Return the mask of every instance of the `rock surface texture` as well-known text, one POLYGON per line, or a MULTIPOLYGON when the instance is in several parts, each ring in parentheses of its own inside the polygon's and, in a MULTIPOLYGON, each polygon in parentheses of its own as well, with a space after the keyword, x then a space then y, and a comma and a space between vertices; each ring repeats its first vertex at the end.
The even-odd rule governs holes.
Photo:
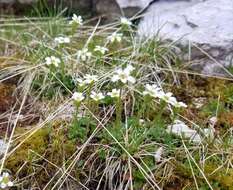
POLYGON ((205 74, 229 75, 225 68, 232 65, 233 53, 233 0, 195 0, 191 1, 167 0, 162 0, 152 4, 149 8, 145 16, 139 24, 138 34, 141 36, 151 37, 158 34, 159 38, 175 41, 181 46, 186 48, 191 46, 190 52, 183 56, 191 60, 196 60, 196 64, 191 65, 194 70, 201 70, 205 74))

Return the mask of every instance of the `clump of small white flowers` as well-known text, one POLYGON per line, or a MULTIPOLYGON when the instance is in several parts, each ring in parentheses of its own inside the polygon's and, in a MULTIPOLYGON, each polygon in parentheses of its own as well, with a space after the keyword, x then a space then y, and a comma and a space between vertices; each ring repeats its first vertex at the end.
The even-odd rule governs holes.
POLYGON ((121 24, 125 26, 131 26, 132 24, 132 22, 128 19, 124 17, 123 16, 120 20, 121 24))
POLYGON ((171 92, 166 92, 168 93, 163 92, 163 90, 161 88, 154 84, 155 85, 146 84, 145 89, 143 92, 144 97, 146 95, 152 96, 150 97, 158 98, 175 107, 175 108, 179 108, 183 107, 185 108, 188 106, 185 103, 177 101, 177 100, 173 95, 171 92))
POLYGON ((83 25, 83 20, 81 16, 77 16, 76 14, 73 14, 72 19, 69 23, 69 24, 74 25, 72 24, 83 25))
POLYGON ((112 77, 111 81, 113 82, 120 81, 125 84, 125 83, 129 82, 131 83, 135 83, 136 81, 136 80, 132 75, 131 77, 131 73, 134 69, 135 68, 131 65, 128 65, 127 67, 123 69, 121 68, 116 70, 113 77, 112 77))
POLYGON ((109 37, 108 35, 107 40, 111 42, 112 43, 116 41, 117 42, 121 42, 123 34, 121 33, 113 32, 115 33, 112 33, 109 37))
POLYGON ((120 97, 120 89, 112 89, 112 91, 107 93, 107 95, 113 98, 117 98, 120 97))
POLYGON ((94 50, 96 52, 100 52, 103 56, 107 51, 108 53, 108 48, 100 46, 96 46, 94 50))
POLYGON ((155 98, 160 97, 162 92, 161 88, 154 84, 153 85, 147 84, 146 83, 145 90, 143 92, 144 97, 146 95, 148 95, 155 98))
POLYGON ((9 173, 5 172, 4 171, 2 175, 0 175, 0 188, 3 189, 7 188, 8 187, 12 187, 13 185, 13 183, 10 179, 9 173))
POLYGON ((80 101, 84 100, 85 97, 84 97, 82 93, 78 92, 74 92, 73 96, 72 94, 72 99, 78 102, 82 102, 80 101))
POLYGON ((92 90, 90 97, 92 99, 96 101, 99 101, 105 98, 105 97, 102 92, 97 93, 93 91, 92 90))
POLYGON ((58 67, 61 62, 62 61, 58 58, 54 56, 50 56, 52 57, 46 57, 45 60, 47 65, 55 65, 53 66, 58 67))
POLYGON ((87 50, 89 49, 85 48, 81 50, 78 50, 77 53, 77 59, 81 60, 82 61, 86 61, 90 59, 92 55, 92 53, 87 50))
POLYGON ((155 160, 156 162, 160 162, 161 161, 163 152, 164 152, 163 147, 159 147, 161 148, 158 148, 154 155, 155 160))
POLYGON ((70 43, 70 38, 68 37, 56 37, 54 40, 56 44, 63 44, 70 43))

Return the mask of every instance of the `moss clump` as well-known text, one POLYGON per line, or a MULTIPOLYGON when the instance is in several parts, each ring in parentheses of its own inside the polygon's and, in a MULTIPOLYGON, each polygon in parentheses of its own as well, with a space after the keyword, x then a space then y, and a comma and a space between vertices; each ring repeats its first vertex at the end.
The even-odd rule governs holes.
MULTIPOLYGON (((10 169, 13 172, 11 173, 16 173, 21 167, 24 163, 30 163, 32 159, 30 156, 31 155, 30 150, 34 151, 39 154, 43 154, 47 148, 48 144, 48 140, 49 130, 47 129, 41 129, 38 131, 33 135, 18 148, 16 150, 11 156, 7 159, 5 167, 10 169)), ((20 143, 20 140, 17 142, 20 143)))
MULTIPOLYGON (((40 184, 41 188, 51 179, 60 168, 64 167, 70 158, 76 150, 76 146, 72 141, 68 140, 65 129, 63 129, 56 127, 51 127, 43 128, 39 130, 29 138, 20 146, 16 150, 6 161, 5 166, 7 168, 13 173, 11 174, 17 174, 17 177, 23 178, 29 176, 27 180, 23 181, 21 187, 26 188, 31 187, 31 184, 35 183, 35 179, 38 184, 40 184)), ((60 177, 60 174, 56 176, 56 179, 60 177)), ((22 139, 17 141, 19 144, 22 139)), ((20 129, 22 133, 23 129, 20 129)), ((50 184, 53 185, 53 183, 50 184)))

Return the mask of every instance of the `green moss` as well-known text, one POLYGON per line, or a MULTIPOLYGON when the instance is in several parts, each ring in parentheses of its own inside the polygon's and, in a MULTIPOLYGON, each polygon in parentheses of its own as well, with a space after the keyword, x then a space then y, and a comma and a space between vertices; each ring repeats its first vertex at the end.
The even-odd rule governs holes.
MULTIPOLYGON (((47 127, 39 130, 28 139, 18 148, 16 150, 6 161, 5 167, 10 170, 12 174, 16 174, 22 178, 32 174, 33 173, 32 177, 36 177, 38 183, 42 186, 48 182, 53 176, 59 168, 63 166, 73 154, 76 150, 76 146, 73 142, 68 140, 64 129, 57 128, 55 127, 51 128, 47 127)), ((22 185, 25 187, 30 187, 30 182, 31 184, 30 178, 22 185)), ((17 133, 22 133, 23 131, 21 130, 17 133)), ((19 142, 22 140, 18 140, 18 144, 19 142)))

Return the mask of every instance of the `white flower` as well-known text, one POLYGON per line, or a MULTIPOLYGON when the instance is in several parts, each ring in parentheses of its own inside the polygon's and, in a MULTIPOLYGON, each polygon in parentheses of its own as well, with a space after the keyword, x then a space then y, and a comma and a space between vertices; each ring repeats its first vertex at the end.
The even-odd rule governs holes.
POLYGON ((131 65, 130 64, 126 66, 128 67, 125 68, 126 71, 131 72, 135 70, 135 68, 131 65))
POLYGON ((129 26, 133 25, 132 24, 132 22, 128 19, 124 17, 122 17, 120 21, 122 25, 129 26))
POLYGON ((58 67, 61 62, 62 61, 58 58, 54 56, 50 56, 52 57, 46 57, 45 60, 47 65, 55 65, 53 66, 58 67))
POLYGON ((144 125, 145 124, 145 120, 143 119, 139 119, 139 124, 144 125))
POLYGON ((82 87, 86 85, 85 81, 80 78, 76 78, 75 81, 76 82, 77 82, 80 87, 82 87))
POLYGON ((163 100, 168 103, 173 102, 177 101, 176 100, 172 95, 172 93, 170 92, 166 93, 162 92, 159 94, 159 98, 163 100))
POLYGON ((93 91, 92 91, 90 96, 93 100, 98 101, 103 99, 106 97, 102 94, 104 93, 99 92, 101 93, 97 93, 93 91))
POLYGON ((13 186, 13 182, 11 181, 10 181, 9 177, 9 173, 5 172, 4 171, 2 175, 0 175, 0 186, 3 190, 4 189, 8 187, 12 187, 13 186))
POLYGON ((76 92, 75 92, 72 97, 72 99, 73 99, 78 102, 82 102, 80 101, 84 100, 85 97, 84 97, 82 93, 76 92))
POLYGON ((80 59, 81 61, 85 61, 89 60, 92 55, 92 53, 87 50, 89 49, 85 48, 81 50, 78 50, 77 53, 77 59, 80 59))
POLYGON ((174 134, 178 136, 182 136, 182 134, 185 138, 189 138, 191 142, 197 143, 201 143, 201 137, 197 132, 196 130, 190 128, 183 122, 179 120, 175 120, 174 123, 174 124, 168 126, 166 130, 169 134, 170 133, 174 134))
POLYGON ((80 87, 84 86, 88 84, 90 84, 94 82, 98 81, 98 77, 99 76, 95 75, 86 74, 83 79, 79 78, 75 78, 75 80, 78 84, 80 87))
POLYGON ((144 97, 146 95, 148 95, 152 97, 156 98, 161 96, 161 91, 162 93, 161 88, 154 84, 153 85, 147 84, 146 84, 145 88, 145 92, 144 90, 143 93, 144 97))
POLYGON ((108 53, 108 49, 104 47, 98 46, 96 46, 94 50, 94 51, 99 52, 104 55, 107 51, 108 53))
POLYGON ((168 103, 177 108, 185 107, 186 109, 187 105, 186 104, 182 102, 178 102, 176 98, 172 96, 172 93, 171 92, 165 93, 163 91, 159 91, 161 92, 157 93, 157 97, 158 97, 164 101, 168 103))
POLYGON ((74 24, 83 25, 83 20, 81 16, 77 16, 76 14, 73 14, 72 19, 69 23, 70 24, 74 24))
POLYGON ((124 69, 120 69, 116 70, 114 75, 111 80, 114 82, 119 81, 119 80, 123 83, 128 83, 126 82, 135 83, 136 81, 136 79, 129 74, 135 69, 130 65, 128 66, 124 69))
POLYGON ((86 74, 84 77, 85 80, 84 81, 85 84, 90 84, 94 82, 98 81, 98 77, 99 76, 95 75, 86 74))
POLYGON ((116 98, 120 97, 120 90, 118 89, 113 89, 112 91, 107 93, 107 95, 113 97, 111 98, 116 98))
POLYGON ((184 107, 185 109, 187 106, 185 103, 176 101, 177 100, 172 100, 172 99, 171 97, 169 103, 175 107, 178 108, 184 107))
POLYGON ((164 153, 163 147, 160 147, 160 149, 159 147, 155 153, 154 157, 156 162, 160 162, 162 157, 163 151, 164 153))
POLYGON ((68 37, 57 37, 54 39, 55 43, 60 44, 70 43, 70 38, 68 37))
POLYGON ((119 42, 123 39, 122 38, 123 34, 121 33, 114 32, 114 33, 107 37, 108 38, 106 39, 112 43, 116 41, 119 42))

